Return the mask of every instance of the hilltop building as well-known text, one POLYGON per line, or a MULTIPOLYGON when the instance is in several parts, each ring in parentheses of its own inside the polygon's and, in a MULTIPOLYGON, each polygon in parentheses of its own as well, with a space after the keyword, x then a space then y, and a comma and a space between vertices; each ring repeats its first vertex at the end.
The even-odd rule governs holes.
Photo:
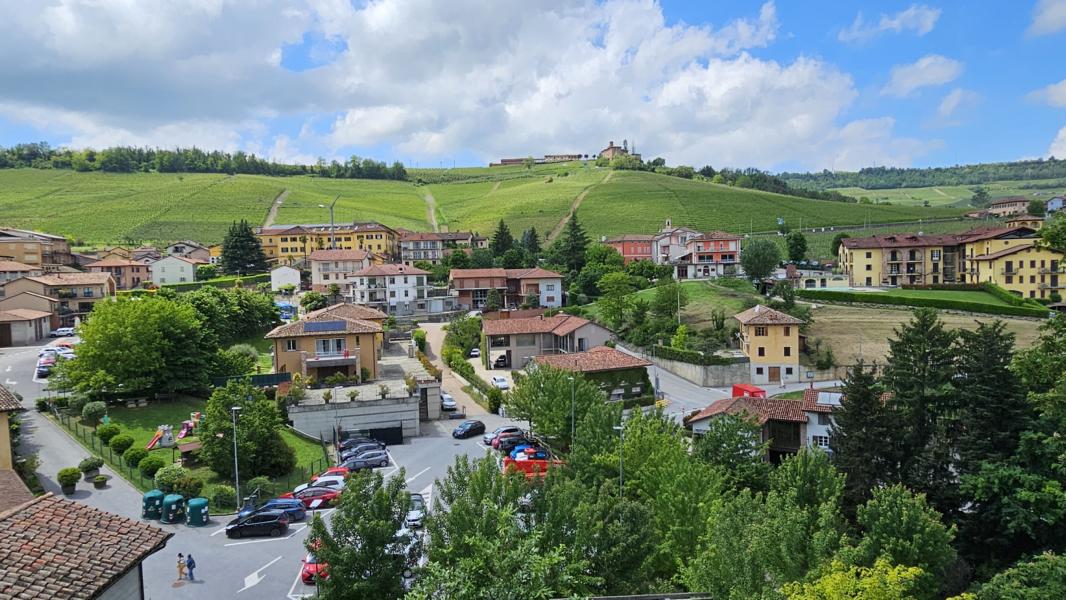
POLYGON ((998 217, 1005 217, 1027 213, 1029 200, 1023 197, 1016 196, 1006 198, 994 201, 988 205, 988 212, 991 216, 998 217))
MULTIPOLYGON (((586 154, 548 154, 539 158, 533 158, 534 164, 546 164, 584 160, 590 157, 586 154)), ((516 166, 522 166, 529 158, 501 158, 498 162, 490 163, 489 167, 516 166)))
POLYGON ((609 160, 616 157, 628 155, 640 160, 642 155, 635 153, 635 144, 631 152, 627 140, 623 140, 622 146, 616 146, 614 142, 610 141, 607 147, 601 150, 598 154, 598 158, 603 158, 609 160))

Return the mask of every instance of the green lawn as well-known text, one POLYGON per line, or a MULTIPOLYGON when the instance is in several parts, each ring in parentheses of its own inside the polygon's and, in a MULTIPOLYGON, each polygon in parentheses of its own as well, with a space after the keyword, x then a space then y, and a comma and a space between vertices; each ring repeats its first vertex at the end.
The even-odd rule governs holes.
POLYGON ((982 291, 931 290, 898 289, 894 289, 890 291, 877 293, 904 298, 931 298, 972 302, 1001 306, 1009 306, 1008 303, 993 295, 982 291))
POLYGON ((273 344, 272 340, 264 338, 265 332, 238 341, 237 344, 247 344, 252 346, 259 352, 257 364, 259 368, 259 373, 269 373, 273 372, 273 364, 271 352, 273 348, 273 344))
MULTIPOLYGON (((728 278, 720 280, 718 284, 707 281, 685 281, 681 285, 689 301, 682 311, 682 321, 688 325, 698 328, 709 327, 713 313, 716 309, 723 309, 727 317, 743 311, 750 302, 759 301, 760 297, 752 286, 744 280, 728 278)), ((633 297, 651 301, 656 292, 655 287, 633 293, 633 297)), ((591 303, 583 307, 586 313, 596 319, 599 314, 598 303, 591 303)))

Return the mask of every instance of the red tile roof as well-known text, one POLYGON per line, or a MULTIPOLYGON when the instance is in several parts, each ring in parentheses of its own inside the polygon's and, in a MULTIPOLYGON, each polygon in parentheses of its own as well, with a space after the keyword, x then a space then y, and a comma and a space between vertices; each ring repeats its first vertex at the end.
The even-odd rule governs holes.
POLYGON ((295 337, 343 333, 347 334, 378 333, 382 332, 382 326, 378 323, 372 321, 357 319, 351 319, 329 314, 325 314, 303 319, 277 327, 264 336, 269 339, 295 337), (318 322, 340 322, 342 327, 332 331, 309 331, 305 328, 307 324, 318 322))
POLYGON ((745 415, 752 417, 761 425, 770 420, 806 423, 808 419, 804 413, 802 403, 795 400, 786 400, 766 398, 746 397, 720 399, 698 413, 686 419, 686 423, 691 423, 724 414, 745 415))
POLYGON ((519 334, 552 333, 556 335, 566 335, 591 322, 586 319, 570 315, 559 314, 551 317, 515 318, 491 320, 483 320, 482 325, 485 335, 512 335, 519 334))
POLYGON ((0 513, 28 502, 33 499, 33 495, 15 471, 8 469, 2 469, 0 472, 0 513))
POLYGON ((994 201, 989 204, 989 206, 994 206, 1011 204, 1020 203, 1028 203, 1028 199, 1024 197, 1018 196, 1013 196, 994 201))
POLYGON ((620 370, 636 368, 644 368, 653 364, 643 359, 627 354, 616 349, 604 346, 598 346, 586 352, 535 356, 533 360, 541 364, 565 370, 587 373, 620 370))
POLYGON ((328 315, 343 318, 362 320, 385 320, 389 316, 379 310, 360 305, 343 303, 339 303, 328 307, 306 313, 303 318, 314 318, 323 315, 328 315))
POLYGON ((99 510, 81 502, 70 501, 47 494, 0 514, 0 596, 6 598, 93 599, 150 555, 162 549, 173 534, 151 525, 99 510))
POLYGON ((652 241, 656 236, 652 234, 625 234, 605 238, 604 243, 610 243, 630 241, 639 241, 641 242, 652 241))
POLYGON ((313 261, 361 261, 367 259, 369 255, 369 251, 358 249, 324 249, 314 251, 309 255, 309 259, 313 261))
POLYGON ((10 309, 6 310, 0 310, 0 322, 14 322, 27 321, 50 317, 52 313, 28 309, 10 309))
POLYGON ((787 325, 804 324, 803 320, 762 305, 761 304, 733 316, 736 320, 745 325, 787 325))
POLYGON ((558 273, 550 271, 537 267, 538 268, 520 269, 505 269, 506 277, 513 279, 530 279, 553 278, 561 278, 562 276, 558 273))
POLYGON ((450 279, 483 278, 506 278, 507 274, 506 270, 499 268, 478 268, 476 269, 451 269, 450 274, 450 279))
POLYGON ((24 410, 17 397, 3 385, 0 385, 0 412, 12 412, 24 410))
POLYGON ((946 246, 953 246, 960 243, 959 236, 955 235, 920 235, 908 233, 877 235, 859 238, 845 238, 841 243, 848 249, 899 248, 946 246))
MULTIPOLYGON (((835 409, 839 408, 839 405, 822 404, 818 402, 819 392, 826 392, 843 393, 842 388, 834 387, 833 388, 809 389, 804 390, 803 405, 803 410, 807 412, 811 412, 832 413, 835 409)), ((892 398, 892 392, 884 392, 881 396, 881 401, 886 402, 892 398)), ((843 401, 843 394, 839 400, 843 401)))
POLYGON ((983 261, 994 260, 999 258, 1017 253, 1034 247, 1036 244, 1027 244, 1025 245, 1019 245, 995 252, 976 256, 968 260, 983 261))
POLYGON ((40 268, 15 261, 4 260, 0 260, 0 272, 21 272, 40 271, 40 268))
POLYGON ((385 276, 408 275, 429 275, 428 271, 414 267, 401 264, 383 264, 381 265, 374 265, 367 268, 351 274, 351 276, 385 276))
POLYGON ((144 263, 140 261, 125 259, 116 256, 113 256, 85 265, 87 268, 98 267, 107 267, 144 266, 144 263))
POLYGON ((109 273, 101 272, 99 273, 54 273, 38 276, 27 277, 27 279, 49 286, 83 285, 100 284, 104 284, 113 278, 109 273))
POLYGON ((714 231, 705 232, 689 239, 689 241, 706 241, 729 240, 742 240, 741 236, 727 232, 716 230, 714 231))

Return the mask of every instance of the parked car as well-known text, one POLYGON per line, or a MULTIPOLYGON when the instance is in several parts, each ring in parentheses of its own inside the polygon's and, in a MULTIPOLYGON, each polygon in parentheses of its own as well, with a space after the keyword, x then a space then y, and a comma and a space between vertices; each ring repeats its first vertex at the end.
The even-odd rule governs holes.
POLYGON ((501 376, 493 376, 491 379, 491 384, 497 388, 501 390, 509 390, 509 382, 505 377, 501 376))
POLYGON ((58 346, 46 346, 40 349, 38 353, 38 357, 50 356, 67 355, 66 358, 74 358, 74 352, 69 348, 56 345, 58 346))
POLYGON ((517 426, 500 426, 491 432, 483 434, 483 443, 486 445, 491 445, 494 439, 499 435, 503 433, 522 433, 523 430, 517 426))
POLYGON ((520 429, 515 428, 518 430, 516 431, 510 431, 504 432, 496 436, 493 440, 491 444, 492 448, 499 448, 499 444, 504 440, 512 437, 519 436, 523 436, 524 432, 520 429))
POLYGON ((506 355, 502 354, 495 359, 493 363, 494 368, 505 368, 509 366, 509 362, 506 355))
POLYGON ((469 355, 470 358, 479 358, 480 356, 480 349, 476 347, 470 350, 469 355))
POLYGON ((51 371, 57 359, 52 355, 46 355, 38 360, 35 373, 37 378, 47 378, 51 373, 51 371))
POLYGON ((411 493, 411 507, 407 514, 405 521, 405 526, 410 529, 416 529, 422 527, 425 514, 425 501, 422 495, 417 493, 411 493))
POLYGON ((341 490, 336 488, 310 486, 298 492, 291 492, 283 494, 278 498, 294 498, 302 502, 305 508, 323 508, 330 505, 340 496, 341 490))
POLYGON ((274 510, 279 510, 285 513, 290 522, 302 521, 306 516, 306 509, 301 501, 294 499, 271 499, 255 509, 243 509, 238 513, 238 517, 242 518, 257 513, 274 510))
POLYGON ((461 422, 453 431, 452 434, 453 438, 463 439, 484 433, 485 431, 485 426, 483 422, 475 420, 469 420, 461 422))
POLYGON ((358 457, 369 452, 374 452, 383 451, 382 447, 372 444, 361 444, 340 452, 339 457, 341 463, 345 462, 350 459, 358 457))
POLYGON ((308 552, 304 559, 302 560, 301 577, 302 582, 306 585, 315 585, 315 579, 328 579, 328 564, 319 560, 313 552, 308 552))
POLYGON ((330 467, 321 473, 311 477, 311 481, 314 482, 323 477, 340 476, 347 477, 350 475, 350 471, 346 467, 340 466, 330 467))
POLYGON ((453 411, 457 409, 457 406, 456 402, 452 396, 446 392, 441 392, 441 410, 446 411, 453 411))
POLYGON ((65 337, 74 335, 74 327, 60 327, 50 332, 50 337, 65 337))
POLYGON ((344 487, 346 479, 343 475, 332 475, 334 476, 318 477, 313 483, 303 484, 296 487, 293 491, 295 492, 299 492, 310 487, 324 487, 336 489, 340 489, 344 487))
POLYGON ((356 457, 347 460, 342 464, 353 472, 369 468, 382 467, 388 466, 390 459, 386 451, 382 450, 375 450, 366 452, 356 457))
POLYGON ((386 444, 382 441, 367 437, 357 436, 353 437, 350 437, 338 443, 338 450, 347 450, 359 445, 370 444, 376 445, 379 448, 385 448, 386 444))
POLYGON ((498 444, 498 450, 505 454, 509 454, 516 447, 523 444, 530 444, 532 441, 524 436, 512 436, 500 440, 498 444))
POLYGON ((283 510, 266 510, 268 511, 257 512, 245 517, 239 517, 229 522, 226 527, 226 536, 232 538, 239 538, 247 536, 266 535, 277 537, 288 531, 289 518, 283 510))

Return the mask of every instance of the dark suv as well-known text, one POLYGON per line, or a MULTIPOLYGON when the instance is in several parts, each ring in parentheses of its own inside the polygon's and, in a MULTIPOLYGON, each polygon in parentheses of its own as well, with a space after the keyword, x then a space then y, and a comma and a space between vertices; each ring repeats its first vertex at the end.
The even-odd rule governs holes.
POLYGON ((265 511, 257 512, 245 517, 232 520, 226 527, 226 536, 232 538, 238 538, 247 536, 266 535, 277 537, 288 531, 289 518, 283 510, 267 510, 265 511))

